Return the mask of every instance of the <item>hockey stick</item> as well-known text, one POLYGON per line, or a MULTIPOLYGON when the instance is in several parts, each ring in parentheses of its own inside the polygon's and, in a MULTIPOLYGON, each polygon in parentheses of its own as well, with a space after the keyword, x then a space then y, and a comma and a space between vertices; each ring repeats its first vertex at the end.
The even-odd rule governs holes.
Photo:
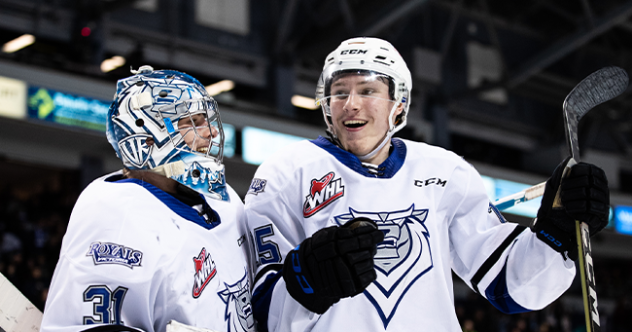
POLYGON ((538 184, 515 194, 510 195, 497 200, 493 203, 496 208, 501 211, 508 209, 518 204, 526 202, 534 199, 543 195, 546 182, 543 182, 538 184))
MULTIPOLYGON (((571 156, 563 175, 566 176, 571 167, 579 161, 579 150, 577 134, 577 127, 580 120, 589 110, 602 103, 618 96, 628 87, 628 75, 623 69, 616 67, 607 67, 593 73, 579 83, 566 97, 563 106, 567 142, 571 156)), ((584 304, 587 332, 600 332, 600 326, 595 288, 595 284, 588 225, 584 222, 576 221, 576 232, 580 265, 580 273, 582 288, 582 295, 584 304)), ((501 211, 543 195, 546 181, 518 193, 502 198, 494 202, 495 207, 501 211)), ((554 203, 555 208, 561 206, 559 192, 554 203)))
MULTIPOLYGON (((574 112, 574 117, 570 117, 570 126, 573 126, 574 137, 573 142, 567 141, 578 151, 576 128, 582 117, 591 109, 597 105, 613 98, 620 94, 627 86, 627 74, 621 69, 617 67, 606 67, 592 74, 576 86, 565 98, 564 105, 572 103, 581 103, 582 105, 579 109, 584 112, 574 112), (621 81, 617 83, 609 83, 605 82, 599 83, 594 81, 608 79, 608 77, 616 81, 621 81), (613 91, 604 93, 604 89, 610 89, 609 84, 613 84, 613 91)), ((493 203, 496 208, 501 211, 508 209, 518 204, 532 200, 543 195, 545 183, 543 182, 517 193, 498 199, 493 203)), ((568 138, 570 128, 568 124, 566 134, 568 138)), ((564 117, 566 119, 567 115, 565 110, 564 117)), ((570 153, 573 154, 573 149, 570 153)), ((577 157, 579 152, 576 152, 577 157)))
POLYGON ((42 318, 42 313, 5 277, 5 276, 0 273, 0 331, 13 332, 31 331, 35 332, 39 331, 42 318))
MULTIPOLYGON (((618 67, 607 67, 594 72, 579 83, 566 97, 563 104, 563 110, 566 138, 571 157, 564 171, 563 176, 567 175, 571 167, 578 162, 580 158, 577 133, 579 121, 589 110, 598 105, 614 98, 621 94, 628 87, 628 75, 624 70, 618 67)), ((597 308, 597 299, 591 251, 589 227, 585 222, 576 221, 576 232, 578 247, 579 267, 580 271, 587 332, 600 332, 599 314, 597 308)), ((553 207, 561 207, 559 188, 553 207)))

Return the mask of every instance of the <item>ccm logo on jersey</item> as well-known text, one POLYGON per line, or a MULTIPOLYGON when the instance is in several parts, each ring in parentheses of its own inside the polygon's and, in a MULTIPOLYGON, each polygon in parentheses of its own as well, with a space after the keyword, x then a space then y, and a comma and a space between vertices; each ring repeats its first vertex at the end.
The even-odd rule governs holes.
POLYGON ((304 203, 303 212, 304 217, 310 217, 328 205, 335 200, 343 196, 344 194, 344 187, 340 178, 332 180, 336 173, 330 172, 319 180, 313 179, 311 181, 310 194, 306 196, 306 199, 304 203))
POLYGON ((438 186, 445 187, 447 180, 443 180, 443 181, 439 178, 428 178, 430 179, 422 180, 416 180, 414 181, 414 185, 420 187, 428 186, 432 184, 434 184, 438 186))
POLYGON ((118 264, 127 266, 131 269, 135 266, 139 266, 140 268, 143 254, 142 252, 119 244, 111 243, 93 242, 90 246, 89 250, 86 256, 92 256, 95 265, 106 264, 118 264))
POLYGON ((193 297, 198 298, 201 294, 204 289, 209 282, 217 273, 215 264, 211 257, 210 253, 207 253, 206 249, 202 247, 202 249, 198 256, 193 258, 194 263, 195 267, 194 282, 193 291, 193 297))

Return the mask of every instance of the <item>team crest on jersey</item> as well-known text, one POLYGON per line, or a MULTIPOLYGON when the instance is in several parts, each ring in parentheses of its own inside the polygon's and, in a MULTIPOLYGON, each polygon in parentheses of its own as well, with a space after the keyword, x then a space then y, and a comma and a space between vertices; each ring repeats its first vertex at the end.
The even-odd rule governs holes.
POLYGON ((256 195, 263 192, 267 183, 267 180, 263 179, 253 178, 247 194, 252 194, 256 195))
POLYGON ((229 324, 228 331, 254 331, 254 318, 251 305, 251 297, 249 289, 249 284, 246 271, 243 278, 236 283, 232 285, 224 283, 225 289, 217 293, 226 305, 225 315, 225 319, 229 324))
POLYGON ((305 218, 310 217, 315 214, 334 201, 344 195, 344 188, 341 178, 333 179, 335 175, 334 171, 323 176, 320 180, 314 179, 311 180, 310 193, 306 197, 303 208, 303 214, 305 218))
POLYGON ((143 254, 141 251, 113 243, 105 242, 93 242, 90 246, 87 256, 92 256, 95 265, 108 264, 117 264, 124 265, 130 268, 136 267, 140 268, 143 254))
POLYGON ((365 290, 364 294, 374 306, 382 320, 385 330, 393 317, 399 304, 412 284, 434 267, 429 241, 430 235, 427 228, 424 224, 428 214, 428 209, 415 209, 414 203, 407 210, 378 212, 358 211, 349 208, 349 213, 334 217, 336 222, 341 226, 353 218, 366 217, 376 222, 379 229, 385 233, 384 241, 378 245, 377 253, 374 258, 375 267, 378 275, 376 280, 365 290))
POLYGON ((193 294, 193 298, 198 298, 211 279, 217 274, 216 266, 210 255, 204 247, 202 249, 198 256, 193 258, 195 269, 194 279, 193 294))

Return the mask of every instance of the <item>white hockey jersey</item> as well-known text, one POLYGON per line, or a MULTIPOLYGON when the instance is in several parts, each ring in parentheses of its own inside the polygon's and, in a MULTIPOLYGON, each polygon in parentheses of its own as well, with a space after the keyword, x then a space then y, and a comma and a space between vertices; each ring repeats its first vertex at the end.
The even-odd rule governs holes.
POLYGON ((83 191, 74 208, 63 241, 59 261, 55 270, 44 312, 41 331, 82 331, 98 324, 120 324, 148 331, 164 331, 168 322, 173 319, 185 324, 220 331, 254 331, 254 322, 250 302, 251 278, 246 258, 248 252, 246 231, 243 222, 243 203, 231 187, 227 185, 230 201, 205 200, 219 216, 218 221, 209 224, 192 208, 152 185, 136 179, 123 179, 117 173, 96 180, 83 191))
POLYGON ((248 193, 245 206, 247 223, 254 243, 257 272, 253 297, 253 307, 258 326, 276 331, 461 331, 455 312, 451 270, 503 312, 510 313, 541 309, 556 299, 570 286, 575 274, 574 262, 568 261, 537 238, 529 229, 506 221, 490 203, 480 176, 472 166, 453 153, 430 145, 398 139, 392 139, 392 152, 386 161, 376 168, 365 168, 356 157, 320 137, 315 140, 296 143, 272 157, 259 167, 248 193), (333 225, 341 225, 353 218, 362 216, 372 218, 386 235, 374 258, 378 278, 362 294, 341 300, 322 315, 311 313, 295 301, 287 292, 282 274, 282 262, 287 253, 318 230, 333 225))

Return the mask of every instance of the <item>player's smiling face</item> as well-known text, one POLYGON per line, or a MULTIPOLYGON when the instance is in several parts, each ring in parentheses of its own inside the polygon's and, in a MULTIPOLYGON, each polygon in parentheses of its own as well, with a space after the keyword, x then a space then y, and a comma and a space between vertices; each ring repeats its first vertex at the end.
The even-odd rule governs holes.
MULTIPOLYGON (((366 155, 375 149, 383 140, 389 128, 388 117, 394 103, 389 97, 389 88, 387 79, 379 76, 348 74, 336 79, 331 86, 330 109, 334 132, 344 149, 356 155, 366 155)), ((385 158, 380 157, 377 162, 370 160, 366 161, 380 164, 385 158)), ((401 106, 394 114, 394 116, 402 112, 401 106)), ((384 146, 387 155, 389 145, 384 146)), ((377 154, 383 157, 384 153, 377 154)))
POLYGON ((190 116, 184 117, 178 121, 178 129, 186 144, 194 151, 203 153, 207 153, 211 140, 217 136, 218 132, 216 128, 208 124, 205 114, 198 113, 190 116))

